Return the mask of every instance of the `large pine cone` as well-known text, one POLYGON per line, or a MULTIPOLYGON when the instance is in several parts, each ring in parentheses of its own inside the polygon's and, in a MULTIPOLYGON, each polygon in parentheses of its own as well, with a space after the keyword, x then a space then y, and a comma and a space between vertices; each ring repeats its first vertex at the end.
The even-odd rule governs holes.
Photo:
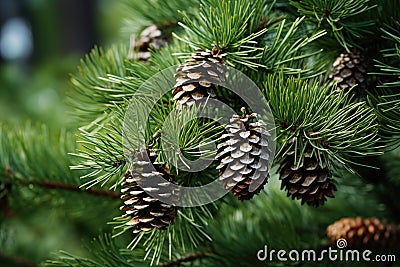
POLYGON ((328 226, 326 231, 331 240, 335 242, 340 239, 346 239, 348 247, 358 249, 378 249, 376 250, 390 249, 398 246, 400 241, 400 226, 389 224, 385 221, 382 221, 376 218, 366 218, 359 217, 355 218, 343 218, 328 226))
POLYGON ((268 145, 270 135, 262 126, 262 121, 252 122, 250 121, 256 118, 256 114, 247 115, 243 114, 243 116, 235 115, 231 118, 230 123, 225 127, 228 133, 223 135, 221 143, 217 146, 218 150, 217 158, 221 162, 217 168, 220 169, 220 179, 223 183, 226 189, 231 191, 239 200, 250 200, 254 195, 259 193, 267 182, 269 177, 269 168, 270 152, 268 145))
POLYGON ((356 85, 352 92, 357 96, 362 96, 364 92, 367 87, 367 65, 366 60, 363 54, 359 50, 353 49, 348 52, 344 52, 337 58, 333 64, 333 68, 329 77, 329 78, 337 82, 338 89, 347 90, 356 85))
POLYGON ((208 97, 214 98, 216 95, 214 84, 219 84, 225 81, 223 63, 224 54, 220 54, 216 51, 205 50, 207 51, 199 51, 192 54, 192 57, 188 58, 177 70, 175 76, 176 81, 175 88, 173 91, 174 98, 173 99, 178 101, 181 106, 190 106, 194 104, 202 104, 206 101, 208 97))
POLYGON ((154 162, 156 156, 154 152, 150 152, 150 158, 143 154, 149 152, 145 151, 140 154, 137 158, 138 160, 134 165, 132 170, 127 172, 125 176, 125 179, 121 185, 122 187, 121 191, 122 195, 121 197, 124 201, 124 205, 120 207, 120 210, 125 211, 125 215, 122 217, 128 217, 132 218, 125 224, 129 226, 134 226, 134 233, 145 232, 149 231, 155 228, 161 229, 165 229, 172 223, 177 213, 177 209, 172 205, 161 202, 158 198, 153 197, 155 194, 161 197, 176 197, 170 183, 158 183, 157 185, 149 187, 144 181, 146 179, 150 179, 155 176, 160 175, 165 178, 169 175, 167 170, 162 163, 154 162), (151 192, 153 196, 152 196, 147 193, 151 192), (157 170, 155 171, 153 165, 157 170))
MULTIPOLYGON (((296 160, 295 155, 296 154, 294 148, 288 152, 279 168, 280 180, 282 180, 281 188, 283 188, 287 191, 287 195, 292 197, 292 199, 301 199, 301 205, 305 203, 311 206, 317 206, 322 205, 326 202, 326 197, 334 197, 333 192, 337 190, 332 180, 330 171, 325 164, 319 162, 315 152, 313 153, 311 148, 305 151, 303 161, 296 160)), ((297 151, 297 158, 300 153, 301 152, 297 151)))

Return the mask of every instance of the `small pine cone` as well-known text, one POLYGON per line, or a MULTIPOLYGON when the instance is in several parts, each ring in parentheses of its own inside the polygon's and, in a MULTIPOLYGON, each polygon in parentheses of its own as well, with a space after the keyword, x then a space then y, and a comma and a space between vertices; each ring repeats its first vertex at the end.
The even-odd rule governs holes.
POLYGON ((215 50, 207 50, 205 51, 199 51, 195 53, 189 58, 177 69, 175 76, 176 81, 175 88, 173 91, 173 99, 179 102, 181 106, 186 106, 188 107, 196 103, 198 104, 203 103, 210 97, 212 98, 216 97, 216 92, 213 84, 217 84, 225 81, 223 63, 224 54, 219 54, 219 52, 215 50))
POLYGON ((330 79, 337 82, 338 89, 347 90, 356 85, 352 92, 357 96, 362 96, 368 84, 367 79, 367 63, 365 58, 363 54, 359 51, 355 49, 351 49, 347 54, 347 52, 343 53, 337 58, 333 64, 333 67, 329 76, 330 79))
POLYGON ((136 58, 141 61, 146 61, 151 57, 149 50, 152 46, 155 49, 161 49, 167 45, 167 39, 163 35, 160 29, 155 25, 150 25, 143 30, 140 35, 140 39, 137 41, 133 38, 132 45, 132 49, 130 58, 136 58), (132 52, 138 50, 138 52, 132 52))
POLYGON ((256 118, 256 114, 246 115, 243 108, 243 116, 235 115, 230 119, 230 123, 225 127, 228 133, 223 135, 221 142, 217 147, 219 152, 216 157, 221 164, 216 168, 220 170, 219 176, 225 188, 230 191, 240 200, 250 200, 254 195, 259 193, 267 182, 269 177, 269 169, 270 151, 268 147, 268 143, 270 135, 262 126, 262 121, 252 122, 250 121, 256 118))
POLYGON ((126 213, 122 216, 132 218, 125 224, 129 226, 134 226, 134 230, 133 233, 146 232, 150 231, 155 228, 161 229, 165 229, 172 223, 177 213, 177 209, 173 205, 167 204, 154 197, 154 193, 162 197, 173 197, 175 196, 170 183, 159 183, 155 186, 148 186, 146 182, 144 186, 144 180, 160 175, 165 177, 169 175, 167 169, 163 168, 164 164, 160 163, 154 162, 156 156, 154 152, 150 152, 150 158, 143 154, 149 152, 143 152, 137 157, 138 161, 134 165, 133 169, 126 173, 122 186, 121 192, 122 194, 121 199, 124 200, 124 204, 119 208, 126 213), (152 195, 146 193, 151 191, 152 195), (153 165, 157 170, 155 172, 153 165))
POLYGON ((292 199, 301 199, 301 205, 305 203, 311 206, 317 206, 322 205, 326 202, 326 197, 334 198, 333 191, 337 190, 333 182, 330 171, 325 165, 320 163, 314 152, 313 154, 311 149, 307 149, 303 161, 299 162, 295 158, 295 151, 291 150, 288 152, 278 171, 280 176, 280 180, 282 180, 281 189, 285 189, 287 191, 287 195, 292 197, 292 199))
POLYGON ((348 247, 356 249, 372 249, 381 250, 392 249, 399 246, 400 238, 400 226, 389 224, 384 220, 380 220, 376 218, 367 218, 357 217, 355 218, 343 218, 328 226, 326 232, 328 237, 335 242, 340 239, 346 239, 348 247))

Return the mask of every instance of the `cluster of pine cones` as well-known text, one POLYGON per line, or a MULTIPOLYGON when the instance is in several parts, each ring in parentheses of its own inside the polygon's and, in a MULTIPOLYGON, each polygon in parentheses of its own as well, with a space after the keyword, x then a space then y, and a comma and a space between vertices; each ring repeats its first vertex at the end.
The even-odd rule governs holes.
MULTIPOLYGON (((221 136, 216 158, 218 162, 219 178, 226 190, 230 190, 239 200, 248 200, 261 191, 268 181, 270 168, 272 162, 271 151, 268 146, 271 141, 269 132, 265 129, 262 121, 257 119, 257 114, 247 114, 246 109, 242 107, 241 114, 233 114, 225 128, 226 133, 221 136)), ((135 227, 134 232, 146 232, 155 228, 163 229, 172 223, 177 213, 176 207, 164 203, 148 194, 145 189, 141 189, 141 181, 155 175, 160 175, 171 182, 171 177, 161 163, 154 162, 157 157, 156 152, 148 150, 140 153, 147 153, 147 161, 139 155, 136 163, 126 175, 122 187, 121 193, 124 204, 121 208, 130 219, 126 224, 135 227), (147 168, 151 165, 156 166, 156 173, 147 168)), ((317 151, 309 143, 301 150, 288 141, 287 151, 281 160, 278 172, 282 187, 292 199, 300 199, 301 203, 313 206, 319 206, 324 204, 328 197, 334 197, 333 192, 337 190, 328 167, 317 151)), ((214 85, 225 81, 224 64, 224 59, 226 55, 217 50, 200 50, 193 53, 177 70, 175 76, 176 83, 173 92, 173 99, 178 103, 180 110, 196 105, 205 105, 208 98, 218 98, 218 91, 214 85)), ((353 49, 348 52, 342 53, 334 63, 329 79, 337 84, 338 90, 351 90, 357 96, 361 96, 367 87, 366 70, 367 66, 365 58, 360 51, 353 49)), ((147 61, 150 57, 149 48, 160 49, 167 44, 166 39, 155 25, 151 25, 142 32, 139 41, 135 42, 138 60, 147 61)), ((167 183, 158 185, 151 189, 163 194, 173 194, 167 183)), ((357 220, 357 225, 363 225, 367 234, 377 220, 363 221, 357 220)), ((340 222, 328 229, 330 237, 337 238, 341 235, 334 234, 340 222)))

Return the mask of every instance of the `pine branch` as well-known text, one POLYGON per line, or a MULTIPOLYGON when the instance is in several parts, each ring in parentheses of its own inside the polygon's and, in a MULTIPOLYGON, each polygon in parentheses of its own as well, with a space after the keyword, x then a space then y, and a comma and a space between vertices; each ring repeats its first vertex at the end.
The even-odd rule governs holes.
POLYGON ((307 17, 309 21, 314 22, 317 27, 327 30, 330 36, 334 37, 339 44, 347 50, 352 46, 357 46, 356 38, 360 38, 368 34, 372 34, 371 29, 376 22, 372 19, 367 18, 366 13, 377 6, 370 5, 369 0, 328 0, 324 1, 314 0, 304 0, 302 1, 290 1, 290 3, 298 9, 299 14, 307 17), (360 17, 363 16, 363 21, 356 21, 360 17))
MULTIPOLYGON (((345 92, 334 92, 333 86, 322 86, 317 82, 305 79, 303 74, 313 77, 321 73, 321 66, 327 66, 327 57, 323 58, 310 44, 319 39, 327 32, 331 39, 346 48, 362 35, 370 32, 374 21, 366 17, 360 22, 355 18, 374 10, 367 0, 304 0, 294 4, 305 17, 292 19, 285 16, 287 22, 273 12, 276 1, 254 0, 202 0, 200 9, 192 8, 192 1, 178 0, 169 1, 145 0, 128 2, 134 9, 129 11, 133 31, 138 32, 143 25, 163 23, 167 20, 178 20, 176 9, 183 8, 183 23, 179 24, 186 33, 174 36, 181 41, 159 51, 152 51, 152 58, 146 63, 127 61, 124 50, 111 50, 106 53, 94 50, 82 65, 79 74, 72 78, 77 90, 71 99, 81 120, 89 123, 82 131, 82 139, 78 154, 82 161, 75 169, 88 171, 83 178, 92 178, 86 185, 91 186, 98 183, 116 188, 123 180, 122 175, 130 164, 124 161, 124 150, 122 122, 132 95, 137 101, 142 99, 135 94, 158 70, 174 66, 179 60, 170 56, 175 53, 191 52, 186 48, 215 49, 225 54, 224 64, 238 67, 252 74, 251 78, 258 84, 266 82, 263 93, 267 96, 274 116, 280 124, 278 142, 283 148, 292 137, 312 147, 335 163, 347 164, 354 157, 361 157, 379 154, 378 121, 373 110, 363 103, 353 103, 345 92), (280 76, 267 76, 263 73, 284 73, 280 76), (297 75, 288 79, 287 74, 297 75), (323 30, 316 33, 316 27, 323 30), (315 24, 307 23, 307 18, 315 24)), ((136 235, 126 251, 114 246, 110 236, 104 237, 94 248, 96 260, 83 259, 65 253, 58 261, 50 262, 48 266, 100 266, 130 266, 133 260, 144 259, 152 265, 162 261, 161 266, 179 266, 192 263, 196 264, 195 260, 229 262, 228 267, 244 261, 254 267, 261 263, 253 256, 267 242, 276 247, 312 247, 320 241, 308 237, 322 219, 315 214, 311 216, 307 208, 302 208, 278 192, 283 193, 269 184, 269 196, 260 196, 252 202, 238 204, 235 210, 232 203, 224 208, 219 205, 217 219, 209 220, 214 214, 207 206, 190 209, 179 208, 177 220, 165 230, 154 229, 136 235), (212 239, 215 249, 207 259, 207 252, 184 253, 212 239), (169 258, 174 254, 182 257, 168 262, 167 253, 169 258)), ((177 115, 172 117, 169 125, 174 126, 162 131, 167 141, 162 147, 158 137, 167 116, 175 107, 170 94, 166 94, 154 108, 149 116, 142 118, 140 112, 131 114, 135 122, 148 121, 139 145, 160 151, 158 160, 163 161, 170 153, 173 160, 177 150, 196 157, 201 149, 199 145, 203 137, 217 129, 196 124, 194 120, 182 126, 177 115)), ((80 187, 59 181, 23 181, 47 188, 78 192, 80 187)), ((185 181, 203 182, 218 176, 215 167, 191 176, 179 173, 176 177, 185 181)), ((119 199, 118 193, 91 188, 86 193, 119 199)), ((132 218, 117 217, 115 229, 125 231, 132 227, 125 223, 132 218)), ((151 82, 143 100, 147 103, 157 91, 157 85, 151 82)), ((355 196, 362 206, 359 190, 354 189, 357 193, 341 196, 343 202, 355 196)), ((135 138, 140 126, 126 131, 135 138)), ((169 73, 166 80, 171 79, 175 73, 169 73)), ((22 177, 50 177, 25 175, 22 177)), ((281 148, 279 156, 285 152, 281 148)))
MULTIPOLYGON (((377 133, 378 127, 376 116, 371 109, 364 103, 352 103, 349 93, 339 92, 335 92, 335 87, 331 85, 321 86, 318 82, 296 79, 293 77, 286 77, 286 80, 282 74, 279 76, 273 75, 269 75, 264 90, 269 99, 269 104, 276 120, 280 125, 277 131, 280 142, 282 144, 287 142, 293 138, 299 138, 308 143, 322 153, 330 156, 336 162, 341 162, 344 166, 354 157, 378 155, 382 154, 377 133), (272 90, 272 88, 280 88, 277 90, 272 90)), ((279 158, 281 154, 285 154, 284 145, 277 149, 277 157, 279 158)))
POLYGON ((91 179, 82 186, 89 188, 99 183, 103 186, 110 181, 110 185, 112 189, 115 189, 121 178, 124 174, 125 167, 127 166, 124 156, 122 137, 122 124, 123 113, 118 113, 117 118, 112 120, 107 126, 100 124, 92 134, 90 128, 88 132, 86 129, 81 128, 81 139, 77 142, 81 144, 81 148, 73 155, 80 159, 80 163, 70 168, 73 170, 84 170, 86 174, 80 178, 85 179, 91 179))
POLYGON ((78 186, 55 181, 37 180, 29 180, 23 179, 18 182, 19 185, 36 185, 48 189, 61 190, 75 192, 86 193, 92 195, 110 198, 116 199, 120 199, 120 197, 119 193, 101 189, 95 188, 88 188, 90 189, 83 190, 78 186))
POLYGON ((160 262, 159 266, 170 267, 181 266, 182 263, 188 262, 192 262, 196 260, 204 258, 206 255, 206 253, 204 252, 198 252, 196 253, 190 253, 180 258, 173 261, 161 263, 160 262))
POLYGON ((55 267, 57 266, 62 267, 109 267, 135 267, 150 266, 141 259, 144 251, 139 249, 134 251, 119 248, 110 234, 102 234, 93 239, 91 243, 85 246, 91 256, 89 258, 77 256, 63 251, 58 252, 56 260, 48 260, 42 263, 42 266, 55 267))
POLYGON ((320 31, 310 34, 302 29, 304 25, 304 17, 298 18, 293 22, 290 22, 283 20, 275 26, 276 28, 271 32, 265 36, 264 41, 268 44, 264 47, 258 70, 268 73, 279 72, 283 71, 286 74, 305 74, 308 76, 314 76, 321 73, 321 67, 314 64, 312 69, 310 68, 305 68, 306 64, 306 60, 322 52, 322 50, 318 50, 314 51, 310 50, 304 50, 312 43, 326 34, 326 31, 320 31))
POLYGON ((27 124, 24 126, 13 126, 0 124, 0 171, 6 174, 6 177, 0 175, 0 181, 6 180, 11 177, 17 177, 21 179, 34 179, 50 180, 57 179, 57 181, 69 184, 80 184, 79 172, 72 172, 69 167, 74 163, 67 153, 76 148, 75 138, 73 133, 62 130, 54 132, 49 130, 45 125, 35 125, 27 124))
POLYGON ((175 11, 180 10, 185 10, 185 12, 191 13, 197 9, 198 1, 194 0, 173 0, 169 1, 157 0, 139 0, 135 1, 127 0, 123 0, 122 3, 123 9, 126 16, 122 30, 127 33, 136 35, 145 27, 151 24, 154 24, 163 29, 167 27, 172 29, 167 30, 177 30, 177 23, 180 18, 179 14, 175 11))
POLYGON ((182 35, 173 34, 174 37, 188 44, 194 49, 200 48, 204 50, 216 49, 223 53, 227 53, 225 64, 233 66, 237 63, 246 66, 257 67, 258 64, 254 62, 261 57, 263 48, 256 40, 260 38, 269 30, 264 28, 260 31, 254 32, 265 18, 271 16, 271 11, 274 1, 270 3, 260 0, 250 2, 245 0, 235 1, 230 1, 204 0, 197 14, 191 16, 182 12, 183 22, 178 24, 185 30, 186 35, 182 35))
POLYGON ((127 60, 129 50, 127 45, 113 46, 107 50, 96 47, 87 55, 78 68, 76 73, 72 75, 71 80, 74 90, 69 91, 68 102, 75 110, 73 116, 79 121, 85 123, 89 123, 93 122, 98 124, 100 121, 107 120, 112 116, 108 115, 115 105, 124 103, 124 98, 120 96, 132 97, 134 91, 130 86, 117 84, 112 81, 106 79, 113 74, 122 77, 127 76, 129 72, 127 69, 130 63, 127 60))
POLYGON ((396 147, 400 145, 400 122, 399 118, 400 112, 400 50, 400 22, 398 22, 396 27, 389 27, 386 29, 382 29, 383 36, 389 43, 386 49, 381 50, 382 58, 383 62, 376 60, 376 67, 380 70, 374 75, 379 75, 380 79, 382 79, 382 84, 377 87, 377 92, 371 93, 368 96, 369 104, 375 108, 375 112, 380 120, 380 129, 382 136, 388 147, 396 147), (379 92, 379 95, 374 95, 379 92))

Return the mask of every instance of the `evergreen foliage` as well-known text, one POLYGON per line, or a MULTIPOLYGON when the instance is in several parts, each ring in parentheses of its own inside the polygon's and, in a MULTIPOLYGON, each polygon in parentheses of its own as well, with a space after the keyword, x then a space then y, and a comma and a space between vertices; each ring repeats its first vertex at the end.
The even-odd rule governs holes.
MULTIPOLYGON (((30 124, 23 126, 0 125, 0 172, 5 173, 0 179, 0 209, 4 214, 32 196, 28 194, 19 200, 14 188, 28 186, 43 197, 50 192, 38 188, 109 198, 100 215, 95 213, 82 216, 99 216, 108 221, 106 232, 87 245, 89 257, 61 252, 53 259, 43 262, 42 266, 218 266, 313 266, 313 263, 289 262, 264 262, 257 260, 256 253, 266 245, 275 249, 321 249, 331 241, 325 236, 325 227, 342 217, 386 217, 398 225, 400 208, 395 201, 400 185, 397 151, 389 152, 400 145, 400 23, 398 14, 392 10, 399 6, 398 0, 377 1, 363 0, 206 0, 196 1, 122 0, 126 14, 124 30, 136 37, 149 25, 158 25, 169 44, 162 49, 150 48, 151 58, 145 62, 129 57, 129 51, 139 50, 125 38, 109 49, 96 48, 82 60, 71 81, 74 88, 68 93, 68 101, 74 109, 77 131, 49 131, 45 126, 30 124), (207 104, 183 108, 173 99, 174 77, 177 65, 193 57, 193 53, 205 52, 220 56, 222 65, 239 69, 257 85, 268 102, 275 126, 271 132, 275 132, 276 151, 270 178, 264 189, 250 201, 240 202, 230 194, 210 204, 193 207, 178 207, 173 223, 163 230, 155 228, 147 232, 132 233, 131 218, 115 207, 124 205, 119 193, 126 174, 138 160, 133 155, 136 149, 157 151, 157 162, 167 162, 168 173, 176 184, 187 187, 203 185, 218 179, 217 163, 213 158, 223 134, 225 124, 203 118, 196 120, 196 114, 207 111, 207 104), (305 206, 287 197, 279 187, 278 167, 293 150, 296 164, 303 161, 311 148, 321 168, 328 169, 337 186, 335 197, 319 208, 305 206), (368 71, 371 84, 365 97, 356 100, 350 92, 341 90, 327 76, 336 57, 352 48, 362 49, 372 62, 368 71), (213 162, 206 168, 198 172, 177 169, 183 156, 192 161, 204 156, 213 162), (167 76, 161 85, 153 76, 164 69, 167 76), (162 96, 160 89, 167 85, 170 90, 162 96), (127 148, 127 141, 140 142, 127 148), (372 35, 375 43, 366 42, 372 35), (148 115, 144 111, 153 104, 148 115), (162 128, 167 121, 169 128, 162 128), (148 122, 143 128, 141 122, 148 122)), ((216 98, 230 106, 237 115, 243 103, 234 95, 217 86, 216 98)))

